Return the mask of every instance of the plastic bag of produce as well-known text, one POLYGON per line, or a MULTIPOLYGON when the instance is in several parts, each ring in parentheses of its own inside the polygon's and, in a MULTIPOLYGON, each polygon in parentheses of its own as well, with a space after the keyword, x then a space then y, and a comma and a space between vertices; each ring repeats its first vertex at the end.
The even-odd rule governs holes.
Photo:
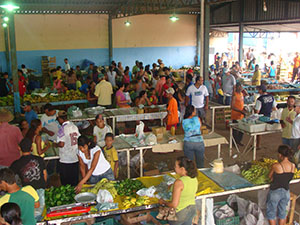
POLYGON ((157 144, 157 140, 156 136, 152 133, 151 133, 146 137, 145 142, 145 144, 148 146, 156 145, 157 144))
POLYGON ((109 191, 107 190, 100 189, 98 192, 97 197, 97 202, 100 203, 105 203, 110 202, 108 203, 113 203, 114 199, 113 201, 113 197, 109 191))
POLYGON ((156 188, 153 186, 152 186, 148 188, 143 188, 138 191, 137 190, 137 195, 142 196, 154 197, 155 196, 154 193, 156 192, 156 188))
POLYGON ((35 209, 34 211, 34 215, 37 220, 37 221, 41 221, 42 217, 42 215, 45 205, 45 190, 43 189, 38 189, 35 191, 37 191, 39 198, 40 207, 35 209))

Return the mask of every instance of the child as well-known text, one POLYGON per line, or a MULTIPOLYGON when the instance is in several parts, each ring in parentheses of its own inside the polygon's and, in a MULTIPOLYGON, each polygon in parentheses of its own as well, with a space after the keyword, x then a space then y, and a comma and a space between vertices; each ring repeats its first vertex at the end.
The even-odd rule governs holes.
POLYGON ((79 90, 82 85, 82 84, 80 80, 81 76, 80 78, 80 75, 76 75, 77 79, 76 84, 76 90, 79 90))
POLYGON ((108 125, 106 125, 102 115, 100 115, 100 114, 96 116, 96 125, 93 130, 94 140, 95 143, 102 148, 105 146, 105 137, 107 133, 111 133, 112 132, 112 128, 108 125))
POLYGON ((111 133, 107 133, 105 136, 105 146, 103 150, 104 150, 104 154, 106 159, 110 164, 114 174, 114 177, 117 178, 118 176, 119 161, 118 160, 118 154, 116 150, 113 146, 114 139, 114 135, 111 133))
POLYGON ((150 101, 152 105, 157 105, 158 101, 158 97, 157 99, 155 88, 151 88, 150 91, 151 92, 150 101))

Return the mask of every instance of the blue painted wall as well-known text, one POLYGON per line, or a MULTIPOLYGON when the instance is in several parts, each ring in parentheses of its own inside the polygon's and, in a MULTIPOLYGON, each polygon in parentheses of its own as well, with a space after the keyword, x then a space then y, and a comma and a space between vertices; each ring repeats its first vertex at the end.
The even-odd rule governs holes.
MULTIPOLYGON (((186 47, 154 47, 120 48, 113 48, 113 59, 117 62, 121 61, 123 65, 131 68, 135 65, 135 60, 141 60, 145 65, 149 64, 152 65, 153 62, 157 62, 157 59, 161 58, 166 66, 171 66, 175 69, 179 68, 184 65, 195 65, 194 60, 196 53, 196 46, 190 46, 186 47)), ((87 59, 96 63, 96 65, 108 65, 108 49, 102 48, 98 49, 85 49, 63 50, 46 50, 24 51, 18 51, 17 56, 18 66, 25 64, 27 68, 35 69, 41 74, 41 56, 56 56, 56 64, 63 67, 64 63, 64 58, 68 58, 70 62, 71 67, 75 68, 76 65, 81 65, 83 60, 87 59)), ((5 57, 5 52, 0 52, 0 70, 2 67, 2 71, 7 71, 5 57)))
POLYGON ((134 65, 136 60, 142 61, 144 65, 150 64, 152 68, 152 63, 157 62, 157 59, 162 59, 166 66, 172 66, 175 70, 185 65, 195 65, 196 47, 194 46, 188 46, 186 47, 148 47, 126 48, 113 48, 113 59, 117 62, 122 62, 123 66, 129 66, 131 69, 134 65))

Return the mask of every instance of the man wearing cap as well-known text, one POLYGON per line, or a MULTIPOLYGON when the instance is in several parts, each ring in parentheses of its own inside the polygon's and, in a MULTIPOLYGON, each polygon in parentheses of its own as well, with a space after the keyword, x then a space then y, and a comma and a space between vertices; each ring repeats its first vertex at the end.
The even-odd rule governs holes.
POLYGON ((208 91, 205 85, 203 85, 203 77, 199 76, 197 76, 195 84, 190 86, 188 89, 186 93, 186 97, 185 102, 186 106, 189 104, 190 100, 191 100, 192 105, 195 107, 198 117, 200 117, 203 122, 205 120, 206 110, 208 109, 209 95, 208 91), (189 96, 191 96, 191 99, 190 98, 189 96))
POLYGON ((29 125, 30 126, 32 120, 37 119, 38 119, 38 116, 36 112, 32 109, 31 102, 29 101, 25 101, 23 104, 23 109, 25 113, 25 118, 29 125))
POLYGON ((99 74, 99 78, 100 82, 96 85, 94 94, 98 97, 98 105, 108 108, 111 108, 112 103, 112 99, 113 89, 111 83, 106 81, 103 74, 99 74))
POLYGON ((168 102, 167 113, 168 111, 167 120, 167 125, 166 129, 169 130, 174 126, 176 129, 179 122, 178 113, 178 105, 176 100, 173 96, 175 92, 173 88, 171 86, 170 88, 166 90, 167 97, 169 101, 168 102))
MULTIPOLYGON (((260 97, 256 100, 255 109, 255 113, 262 114, 267 117, 270 117, 273 110, 276 110, 276 102, 273 96, 267 93, 266 94, 267 89, 265 85, 261 84, 263 85, 258 86, 258 91, 260 95, 260 97)), ((260 147, 261 137, 259 136, 257 136, 257 149, 261 148, 260 147)))
POLYGON ((3 166, 10 166, 12 162, 20 158, 20 153, 18 149, 18 145, 23 138, 22 134, 19 128, 8 123, 14 119, 14 117, 11 112, 5 109, 1 109, 3 110, 0 110, 0 141, 1 145, 0 152, 0 165, 3 166))
POLYGON ((232 94, 233 94, 235 90, 236 80, 234 76, 232 75, 228 69, 229 68, 224 68, 223 73, 224 71, 224 74, 222 78, 222 88, 225 99, 225 105, 230 105, 231 103, 232 94))
POLYGON ((57 139, 57 143, 54 143, 54 146, 59 148, 60 166, 59 173, 60 171, 60 176, 61 184, 64 185, 71 184, 69 185, 76 186, 78 183, 78 176, 79 166, 77 154, 78 154, 78 149, 77 140, 80 135, 78 128, 72 122, 68 121, 67 117, 67 113, 64 111, 59 111, 57 119, 61 126, 58 132, 57 139))
POLYGON ((294 120, 296 116, 295 107, 295 97, 293 96, 289 96, 287 100, 287 107, 282 110, 281 118, 280 122, 282 127, 282 143, 291 147, 292 147, 291 141, 292 133, 292 123, 289 122, 294 120), (288 117, 290 119, 288 122, 288 117))

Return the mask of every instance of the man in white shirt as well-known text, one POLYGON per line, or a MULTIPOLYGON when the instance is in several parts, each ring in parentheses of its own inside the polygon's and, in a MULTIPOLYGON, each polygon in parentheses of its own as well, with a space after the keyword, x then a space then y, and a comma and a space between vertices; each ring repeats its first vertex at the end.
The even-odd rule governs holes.
POLYGON ((64 59, 65 67, 65 72, 70 71, 71 67, 70 69, 70 65, 67 58, 64 59))
POLYGON ((294 111, 296 112, 296 116, 294 120, 292 120, 291 116, 287 117, 286 120, 288 122, 292 124, 292 133, 290 141, 292 148, 295 151, 293 152, 297 152, 299 150, 300 144, 300 101, 298 100, 296 100, 295 103, 295 107, 294 111))
POLYGON ((113 67, 111 66, 109 66, 109 71, 107 73, 108 79, 112 86, 115 87, 116 85, 116 73, 117 72, 113 71, 113 67))
POLYGON ((205 120, 206 112, 207 108, 208 110, 209 95, 208 91, 205 85, 203 85, 203 77, 199 76, 196 79, 196 83, 193 85, 192 85, 187 89, 186 94, 185 104, 188 105, 190 101, 190 97, 191 99, 191 103, 196 109, 198 117, 200 117, 203 122, 205 120))
POLYGON ((58 132, 57 137, 57 143, 53 144, 58 147, 59 147, 60 167, 59 171, 60 175, 61 184, 64 185, 71 184, 69 185, 76 186, 78 183, 78 176, 79 166, 77 154, 78 154, 78 146, 77 141, 80 134, 78 128, 72 122, 68 121, 67 117, 67 113, 64 111, 59 111, 57 119, 61 126, 58 132))
POLYGON ((105 146, 105 135, 108 133, 112 133, 112 129, 109 125, 105 124, 105 122, 102 115, 100 115, 100 114, 96 116, 96 125, 93 130, 94 140, 95 144, 96 142, 98 146, 102 148, 105 146))

